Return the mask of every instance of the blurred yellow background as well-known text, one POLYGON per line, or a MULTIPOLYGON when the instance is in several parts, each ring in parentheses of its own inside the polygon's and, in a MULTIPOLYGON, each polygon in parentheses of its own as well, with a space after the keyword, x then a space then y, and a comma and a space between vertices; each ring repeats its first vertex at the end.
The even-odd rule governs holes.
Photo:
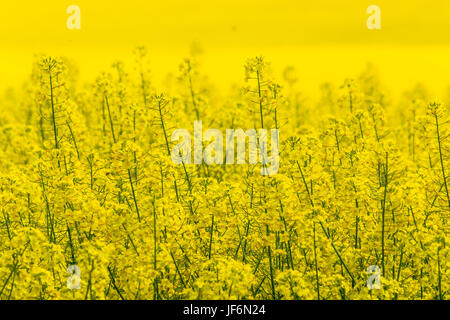
POLYGON ((379 69, 384 84, 394 90, 406 89, 418 82, 424 82, 435 95, 440 95, 450 82, 450 0, 424 0, 395 1, 381 0, 318 0, 314 1, 294 0, 224 0, 104 1, 81 0, 61 1, 37 1, 3 1, 0 7, 0 92, 10 86, 18 86, 30 73, 34 54, 64 55, 76 61, 79 67, 81 80, 90 80, 119 58, 131 64, 133 47, 145 44, 149 49, 154 80, 158 83, 169 72, 176 72, 180 62, 188 55, 193 42, 200 44, 204 52, 202 56, 202 68, 218 86, 224 88, 243 79, 243 65, 247 57, 264 54, 279 73, 288 65, 296 66, 301 87, 308 91, 315 91, 323 80, 339 83, 348 76, 353 76, 362 71, 369 60, 379 69), (74 4, 81 8, 81 30, 70 30, 66 27, 67 7, 74 4), (368 16, 366 9, 370 4, 381 7, 381 30, 368 30, 366 23, 368 16))

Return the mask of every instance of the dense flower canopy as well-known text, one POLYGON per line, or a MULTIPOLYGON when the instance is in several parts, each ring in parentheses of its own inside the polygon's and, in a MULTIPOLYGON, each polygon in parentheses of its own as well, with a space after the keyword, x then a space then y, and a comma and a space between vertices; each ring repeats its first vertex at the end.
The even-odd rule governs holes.
POLYGON ((82 86, 77 84, 73 65, 64 59, 45 57, 36 62, 31 78, 23 87, 0 100, 0 299, 448 299, 449 292, 450 151, 448 113, 443 103, 431 100, 424 88, 416 87, 394 106, 371 67, 355 79, 347 79, 339 89, 325 83, 316 104, 306 101, 297 88, 295 71, 286 68, 285 79, 274 79, 268 62, 261 57, 249 59, 245 66, 245 85, 235 88, 225 97, 218 96, 213 86, 199 70, 195 56, 182 62, 177 77, 169 77, 165 88, 155 88, 151 82, 146 48, 137 48, 135 65, 116 63, 93 83, 82 86), (177 128, 190 128, 196 119, 213 128, 263 128, 280 130, 280 166, 277 175, 261 176, 259 164, 216 165, 173 163, 171 134, 177 128), (368 288, 369 266, 379 266, 380 289, 368 288), (71 264, 79 267, 79 289, 69 289, 74 276, 66 272, 71 264))

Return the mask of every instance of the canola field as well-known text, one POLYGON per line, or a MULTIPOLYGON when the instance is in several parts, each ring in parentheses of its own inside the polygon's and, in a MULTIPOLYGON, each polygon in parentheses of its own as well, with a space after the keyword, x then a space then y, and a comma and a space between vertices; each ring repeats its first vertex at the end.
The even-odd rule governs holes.
POLYGON ((116 62, 93 82, 76 85, 77 69, 73 63, 63 58, 42 56, 36 60, 29 79, 20 89, 12 90, 0 100, 0 299, 376 299, 449 299, 450 126, 445 96, 441 102, 429 96, 425 87, 418 86, 407 92, 395 104, 391 101, 374 68, 369 66, 353 79, 347 79, 338 87, 324 83, 315 103, 308 103, 296 85, 297 73, 288 67, 280 78, 274 78, 269 61, 261 57, 250 57, 236 78, 242 85, 236 86, 225 96, 216 95, 214 84, 199 70, 196 56, 183 61, 177 74, 167 78, 164 88, 152 84, 146 48, 140 47, 134 51, 135 61, 131 64, 116 62), (177 143, 170 138, 174 129, 184 128, 192 132, 195 120, 202 120, 204 132, 207 128, 279 129, 279 170, 273 175, 261 175, 261 164, 216 164, 174 163, 171 156, 177 143))

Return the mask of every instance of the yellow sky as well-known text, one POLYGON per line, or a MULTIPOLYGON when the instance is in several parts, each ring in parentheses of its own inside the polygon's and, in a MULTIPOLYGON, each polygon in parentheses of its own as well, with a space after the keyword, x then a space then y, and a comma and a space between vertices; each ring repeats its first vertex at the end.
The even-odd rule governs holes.
POLYGON ((417 81, 421 80, 439 91, 450 83, 447 77, 450 71, 450 0, 424 0, 372 0, 317 0, 313 1, 297 0, 206 0, 123 1, 85 0, 42 1, 4 1, 0 7, 0 89, 17 84, 24 80, 31 69, 33 54, 42 53, 68 56, 78 62, 82 79, 92 79, 101 70, 117 59, 123 59, 131 62, 131 51, 137 45, 147 45, 151 54, 152 68, 157 78, 167 71, 176 71, 178 64, 189 51, 190 44, 197 40, 205 51, 203 68, 214 81, 225 83, 242 80, 242 65, 247 57, 263 54, 280 70, 287 65, 295 65, 305 88, 316 87, 323 80, 339 81, 358 72, 367 61, 372 61, 379 69, 383 79, 390 85, 404 88, 417 81), (81 8, 81 30, 69 30, 66 26, 66 8, 73 3, 81 8), (374 4, 381 8, 381 30, 368 30, 366 26, 367 7, 374 4))

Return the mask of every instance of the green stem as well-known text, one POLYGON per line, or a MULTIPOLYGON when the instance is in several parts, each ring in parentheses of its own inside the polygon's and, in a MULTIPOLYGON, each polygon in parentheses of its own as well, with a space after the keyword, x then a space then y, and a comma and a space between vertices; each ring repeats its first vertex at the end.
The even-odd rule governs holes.
POLYGON ((134 200, 135 207, 137 214, 139 222, 141 221, 138 205, 137 201, 133 184, 132 179, 131 173, 130 169, 128 169, 128 173, 130 186, 132 191, 133 200, 134 200))

